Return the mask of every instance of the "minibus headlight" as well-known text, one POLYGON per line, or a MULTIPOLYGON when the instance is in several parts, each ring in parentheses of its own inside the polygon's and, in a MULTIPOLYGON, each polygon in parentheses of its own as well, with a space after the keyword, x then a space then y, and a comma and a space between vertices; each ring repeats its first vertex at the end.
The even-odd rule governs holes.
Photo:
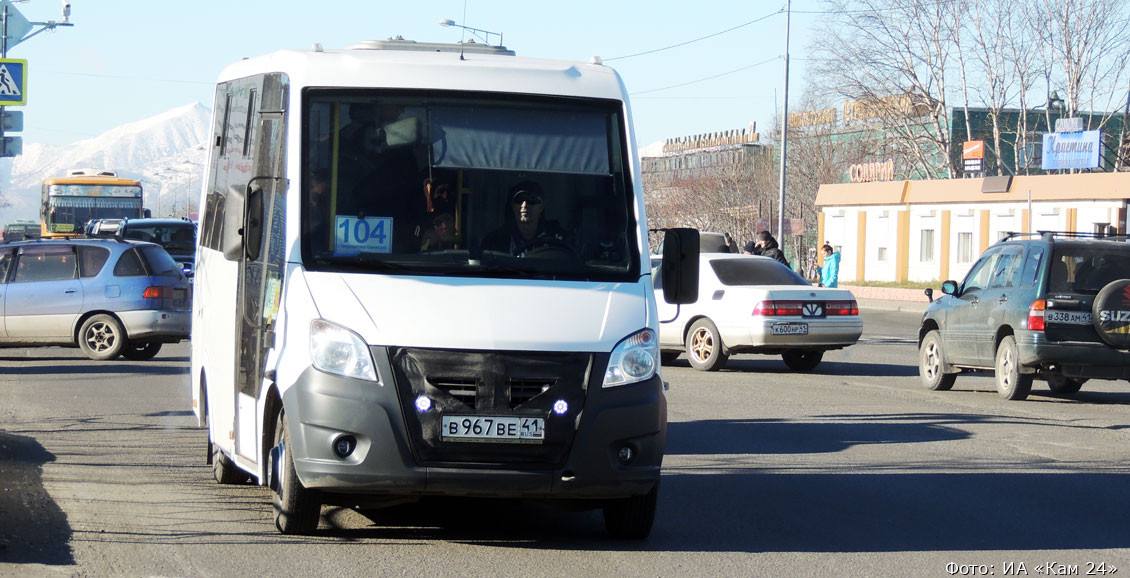
POLYGON ((629 384, 649 379, 655 375, 658 366, 659 352, 658 341, 655 331, 648 329, 644 329, 629 336, 620 342, 614 349, 610 357, 603 383, 603 387, 611 387, 629 384))
POLYGON ((313 367, 322 371, 347 377, 378 381, 370 352, 364 341, 355 333, 338 325, 319 319, 311 322, 310 331, 310 350, 313 367))

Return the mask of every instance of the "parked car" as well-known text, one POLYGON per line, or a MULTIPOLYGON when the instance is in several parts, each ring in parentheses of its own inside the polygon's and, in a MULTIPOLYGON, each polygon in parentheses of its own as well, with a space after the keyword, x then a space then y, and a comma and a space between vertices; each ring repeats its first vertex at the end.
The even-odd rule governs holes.
POLYGON ((1035 379, 1045 380, 1054 393, 1074 395, 1089 378, 1130 379, 1130 278, 1130 246, 1125 237, 1102 238, 1070 233, 1045 233, 1033 235, 1011 235, 987 249, 960 284, 949 279, 942 284, 943 296, 926 309, 919 333, 919 371, 923 385, 934 390, 949 390, 961 372, 973 370, 993 370, 999 396, 1013 401, 1027 398, 1035 379))
POLYGON ((179 266, 161 246, 152 243, 112 240, 77 239, 65 241, 29 241, 0 244, 0 346, 25 345, 73 345, 93 360, 107 360, 122 356, 132 360, 147 360, 157 355, 163 344, 181 341, 189 336, 191 303, 190 284, 179 266))
POLYGON ((654 283, 659 305, 661 355, 663 362, 669 363, 685 352, 692 368, 708 371, 721 369, 733 353, 749 353, 781 355, 786 365, 795 371, 809 371, 817 367, 826 351, 843 348, 856 343, 861 335, 863 325, 854 296, 847 290, 814 287, 795 272, 771 258, 724 253, 700 254, 699 294, 697 303, 680 306, 668 305, 662 298, 661 259, 652 257, 654 283))
POLYGON ((196 234, 196 223, 186 219, 160 218, 144 218, 142 219, 105 219, 92 221, 86 225, 86 234, 90 237, 108 238, 112 237, 156 243, 162 246, 182 268, 190 279, 194 273, 196 234))

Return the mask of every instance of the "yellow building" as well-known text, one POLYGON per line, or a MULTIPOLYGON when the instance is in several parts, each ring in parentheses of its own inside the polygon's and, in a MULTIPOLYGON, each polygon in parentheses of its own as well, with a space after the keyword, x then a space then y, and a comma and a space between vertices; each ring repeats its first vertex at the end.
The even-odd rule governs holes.
POLYGON ((1130 173, 1090 173, 1078 174, 833 184, 820 186, 817 198, 819 239, 841 250, 840 282, 924 282, 963 278, 980 253, 1008 232, 1051 231, 1094 232, 1097 227, 1112 226, 1125 234, 1127 201, 1130 197, 1130 173))

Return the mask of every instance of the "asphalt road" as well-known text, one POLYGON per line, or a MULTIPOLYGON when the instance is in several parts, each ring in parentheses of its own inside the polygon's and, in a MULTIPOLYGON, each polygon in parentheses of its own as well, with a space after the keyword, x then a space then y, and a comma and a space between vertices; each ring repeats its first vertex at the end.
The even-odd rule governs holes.
POLYGON ((1130 414, 1130 384, 1090 381, 1075 399, 1052 397, 1041 383, 1026 402, 999 401, 988 378, 960 378, 953 392, 930 392, 917 387, 914 313, 865 311, 866 339, 855 347, 829 354, 815 374, 790 374, 778 358, 740 355, 723 371, 709 375, 691 370, 682 360, 663 370, 669 383, 669 441, 657 523, 649 541, 630 544, 606 540, 599 514, 560 512, 540 505, 487 502, 430 503, 372 511, 324 508, 321 533, 312 537, 283 537, 273 530, 268 490, 253 486, 218 486, 204 463, 204 431, 195 429, 189 408, 187 344, 167 348, 154 362, 91 363, 72 349, 0 349, 0 575, 491 575, 602 575, 947 576, 970 568, 1004 576, 1010 562, 1016 575, 1046 575, 1046 564, 1078 565, 1079 574, 1102 562, 1130 575, 1130 414))

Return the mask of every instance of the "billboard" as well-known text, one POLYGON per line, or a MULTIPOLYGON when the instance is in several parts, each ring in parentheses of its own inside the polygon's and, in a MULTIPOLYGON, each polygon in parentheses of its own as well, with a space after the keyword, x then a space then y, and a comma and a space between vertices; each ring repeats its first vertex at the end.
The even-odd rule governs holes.
POLYGON ((1101 130, 1089 131, 1054 133, 1048 133, 1043 135, 1043 153, 1041 166, 1043 170, 1082 169, 1098 168, 1100 164, 1101 130))

